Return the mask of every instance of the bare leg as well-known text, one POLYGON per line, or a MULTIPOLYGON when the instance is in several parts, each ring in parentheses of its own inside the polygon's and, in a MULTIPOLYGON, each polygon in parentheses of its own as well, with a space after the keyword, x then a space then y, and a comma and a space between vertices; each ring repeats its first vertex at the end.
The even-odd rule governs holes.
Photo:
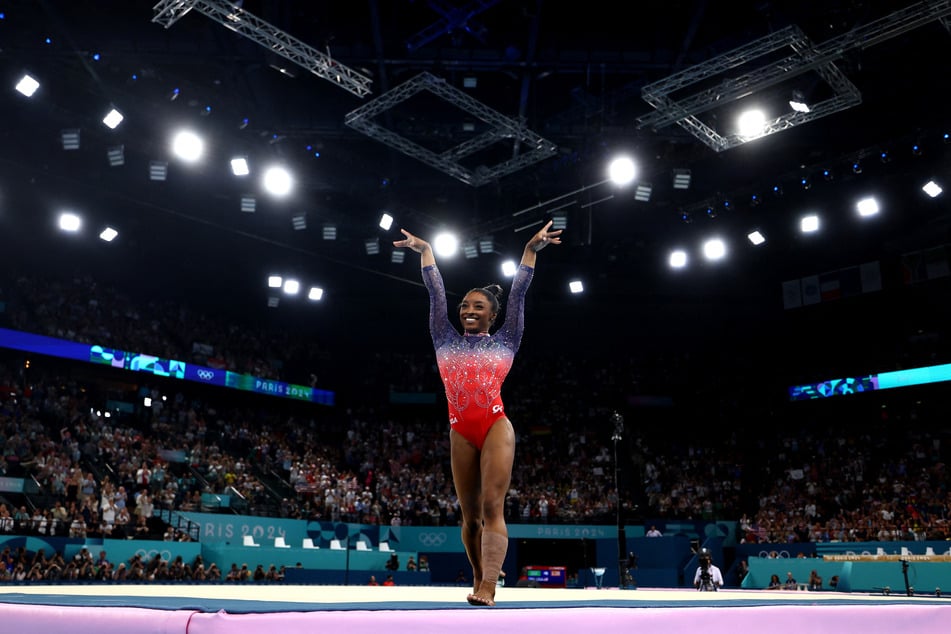
POLYGON ((461 539, 473 571, 473 593, 478 589, 482 581, 482 536, 483 526, 481 492, 480 463, 479 451, 461 435, 454 432, 450 432, 452 470, 455 490, 460 505, 461 515, 461 539))
POLYGON ((504 501, 510 485, 515 448, 515 437, 511 422, 506 418, 502 418, 493 425, 488 434, 480 456, 481 490, 481 513, 483 520, 481 547, 481 583, 474 585, 474 593, 468 597, 469 604, 493 606, 498 578, 508 546, 508 534, 504 519, 504 501))

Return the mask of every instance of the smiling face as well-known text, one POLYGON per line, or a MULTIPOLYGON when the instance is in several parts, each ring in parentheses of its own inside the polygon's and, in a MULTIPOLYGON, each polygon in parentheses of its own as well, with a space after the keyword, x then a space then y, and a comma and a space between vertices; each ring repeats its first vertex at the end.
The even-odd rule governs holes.
POLYGON ((493 309, 493 303, 486 293, 478 290, 468 292, 459 305, 459 313, 460 321, 465 332, 471 334, 487 333, 497 314, 493 309))

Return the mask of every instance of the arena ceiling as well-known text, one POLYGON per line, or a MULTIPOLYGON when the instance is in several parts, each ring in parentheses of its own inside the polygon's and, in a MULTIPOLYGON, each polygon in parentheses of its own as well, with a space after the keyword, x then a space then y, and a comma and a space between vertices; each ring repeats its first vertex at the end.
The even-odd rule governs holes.
POLYGON ((463 242, 492 237, 493 251, 442 263, 443 275, 453 293, 498 280, 501 259, 518 256, 529 234, 554 215, 565 215, 565 245, 542 253, 532 301, 552 326, 595 328, 602 314, 615 314, 622 329, 653 311, 652 329, 670 325, 674 316, 696 325, 741 314, 782 314, 782 282, 948 243, 948 203, 924 198, 919 188, 927 178, 948 179, 947 110, 948 2, 753 2, 575 3, 534 1, 176 2, 14 0, 0 3, 0 62, 8 91, 0 104, 0 242, 22 268, 93 268, 116 284, 158 295, 203 300, 262 319, 290 313, 317 328, 354 325, 361 316, 380 328, 410 326, 397 316, 426 314, 415 254, 393 263, 390 244, 401 226, 431 239, 442 228, 457 231, 463 242), (294 170, 297 188, 286 200, 272 200, 259 191, 256 172, 242 181, 228 172, 228 159, 247 155, 254 171, 275 160, 294 170), (760 99, 778 130, 761 138, 732 145, 735 108, 760 99), (320 307, 289 298, 268 309, 266 277, 276 271, 325 290, 320 307), (208 135, 207 158, 195 168, 169 157, 168 134, 182 124, 208 135), (619 153, 633 157, 639 170, 635 183, 651 187, 648 201, 606 182, 608 161, 619 153), (700 240, 714 233, 728 240, 729 261, 715 265, 700 262, 700 240), (790 118, 787 101, 794 89, 831 111, 813 119, 790 118), (857 223, 853 197, 866 192, 881 196, 884 210, 873 222, 857 223), (54 214, 66 207, 87 217, 83 233, 66 237, 54 230, 54 214), (821 213, 824 232, 809 238, 798 235, 796 223, 805 210, 821 213), (691 266, 674 274, 667 268, 666 253, 678 245, 691 252, 691 266), (23 71, 40 79, 41 89, 29 100, 11 90, 23 71), (100 123, 110 105, 126 117, 114 131, 100 123), (80 148, 64 150, 62 131, 80 130, 80 148), (166 181, 149 180, 153 161, 168 162, 166 181), (753 248, 745 235, 757 227, 769 237, 767 244, 753 248), (95 237, 107 223, 121 232, 111 245, 95 237), (689 170, 690 188, 674 189, 673 174, 689 170), (389 232, 376 226, 384 210, 396 219, 389 232), (585 282, 583 297, 567 293, 571 278, 585 282), (106 153, 122 146, 124 163, 111 166, 106 153), (380 240, 380 254, 368 255, 366 240, 380 240), (240 209, 247 196, 256 198, 253 213, 240 209), (324 240, 324 225, 336 227, 336 240, 324 240))

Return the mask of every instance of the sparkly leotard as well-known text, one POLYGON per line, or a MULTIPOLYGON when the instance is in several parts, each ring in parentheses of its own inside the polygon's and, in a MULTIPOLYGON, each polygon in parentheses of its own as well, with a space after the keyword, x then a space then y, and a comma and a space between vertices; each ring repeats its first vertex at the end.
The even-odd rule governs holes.
POLYGON ((481 450, 488 431, 497 420, 505 416, 501 396, 502 383, 510 370, 522 338, 524 323, 524 299, 535 270, 531 266, 519 265, 507 302, 504 324, 493 334, 468 335, 459 333, 449 320, 444 282, 435 264, 422 268, 423 280, 430 297, 430 329, 435 349, 439 371, 444 385, 448 404, 450 426, 481 450))

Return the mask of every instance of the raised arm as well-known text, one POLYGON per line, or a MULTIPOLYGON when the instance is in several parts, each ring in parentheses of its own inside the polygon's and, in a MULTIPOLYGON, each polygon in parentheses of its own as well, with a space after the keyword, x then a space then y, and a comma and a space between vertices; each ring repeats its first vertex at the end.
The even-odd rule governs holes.
POLYGON ((412 234, 404 229, 400 229, 401 233, 406 237, 402 240, 397 240, 393 242, 394 247, 408 248, 420 254, 421 256, 421 268, 435 264, 435 258, 430 244, 424 240, 412 234))
POLYGON ((535 268, 537 252, 544 248, 549 244, 561 244, 561 239, 562 229, 551 231, 550 228, 553 224, 553 220, 549 220, 538 232, 531 237, 524 248, 520 264, 535 268))

